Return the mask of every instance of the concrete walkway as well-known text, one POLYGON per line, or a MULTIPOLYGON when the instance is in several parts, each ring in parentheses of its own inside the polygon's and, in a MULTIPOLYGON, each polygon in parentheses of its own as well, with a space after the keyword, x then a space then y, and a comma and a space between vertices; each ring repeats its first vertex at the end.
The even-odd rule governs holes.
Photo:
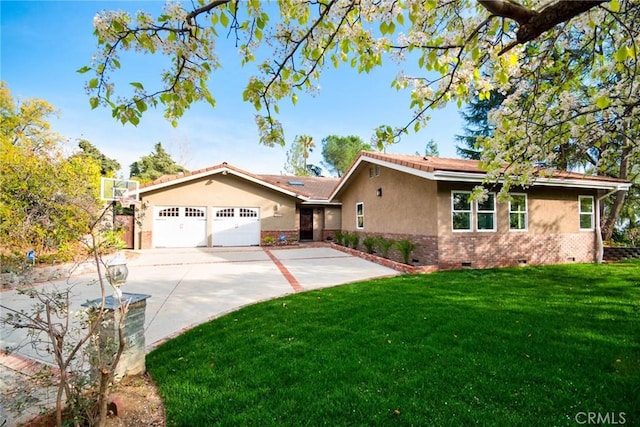
MULTIPOLYGON (((129 277, 122 291, 152 295, 147 301, 145 324, 145 338, 148 351, 165 341, 197 325, 247 305, 297 292, 321 288, 378 277, 397 275, 396 271, 333 249, 327 246, 309 247, 301 246, 293 248, 221 248, 159 249, 127 252, 129 277)), ((22 379, 18 377, 34 371, 33 361, 50 364, 52 360, 45 354, 39 353, 29 346, 24 346, 29 340, 24 330, 15 330, 0 324, 1 348, 23 346, 14 354, 0 357, 0 378, 2 382, 2 399, 0 403, 0 425, 10 426, 29 419, 32 415, 27 413, 17 419, 6 411, 7 397, 10 393, 8 385, 22 379)), ((101 297, 95 273, 72 277, 66 281, 52 282, 38 286, 62 289, 72 286, 72 309, 80 309, 81 303, 101 297)), ((28 309, 34 302, 12 290, 0 293, 1 304, 15 309, 28 309)))

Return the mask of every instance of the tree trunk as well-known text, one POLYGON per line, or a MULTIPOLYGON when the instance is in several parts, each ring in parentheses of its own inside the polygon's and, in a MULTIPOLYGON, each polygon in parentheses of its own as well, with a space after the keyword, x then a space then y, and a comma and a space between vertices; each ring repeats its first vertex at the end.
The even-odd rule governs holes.
MULTIPOLYGON (((611 239, 615 225, 623 207, 626 197, 626 191, 618 191, 615 196, 615 200, 602 226, 602 237, 603 241, 607 241, 611 239)), ((630 152, 630 148, 622 148, 622 152, 620 158, 620 166, 618 178, 623 179, 628 179, 628 169, 630 152)))
POLYGON ((613 205, 606 218, 602 227, 602 238, 605 242, 611 239, 616 222, 619 217, 621 211, 623 206, 626 199, 626 191, 622 190, 617 191, 613 205))
POLYGON ((108 388, 111 376, 108 369, 104 368, 100 371, 99 394, 98 403, 99 407, 98 410, 99 416, 96 425, 100 427, 105 427, 107 418, 108 396, 108 388))

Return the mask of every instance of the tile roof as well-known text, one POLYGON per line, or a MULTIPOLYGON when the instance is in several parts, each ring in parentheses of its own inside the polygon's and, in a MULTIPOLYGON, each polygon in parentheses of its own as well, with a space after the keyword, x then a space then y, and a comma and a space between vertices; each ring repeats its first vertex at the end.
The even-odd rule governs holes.
POLYGON ((287 189, 293 192, 303 193, 312 199, 317 200, 327 200, 333 190, 340 180, 339 178, 327 177, 305 177, 281 175, 257 175, 265 181, 270 183, 287 189), (300 182, 301 184, 295 184, 295 182, 300 182))
POLYGON ((217 165, 184 173, 178 174, 165 175, 151 182, 140 185, 140 191, 144 192, 149 189, 163 184, 171 185, 171 181, 182 182, 225 171, 235 172, 239 176, 252 179, 256 181, 265 183, 312 200, 327 200, 332 191, 339 181, 339 178, 325 177, 302 177, 282 175, 255 174, 223 162, 217 165), (297 182, 301 183, 296 185, 297 182))
POLYGON ((359 156, 377 159, 427 172, 444 171, 470 172, 473 173, 486 173, 479 166, 479 161, 473 160, 433 157, 413 155, 390 154, 384 153, 363 151, 359 156))
MULTIPOLYGON (((487 173, 480 166, 480 161, 474 160, 448 158, 424 156, 391 154, 384 153, 363 151, 358 158, 362 157, 376 159, 427 172, 445 171, 452 172, 472 173, 483 174, 487 173)), ((588 175, 583 173, 555 170, 548 169, 545 171, 550 173, 549 177, 561 179, 573 179, 624 183, 628 181, 606 176, 594 175, 588 175)), ((540 168, 541 172, 544 169, 540 168)))

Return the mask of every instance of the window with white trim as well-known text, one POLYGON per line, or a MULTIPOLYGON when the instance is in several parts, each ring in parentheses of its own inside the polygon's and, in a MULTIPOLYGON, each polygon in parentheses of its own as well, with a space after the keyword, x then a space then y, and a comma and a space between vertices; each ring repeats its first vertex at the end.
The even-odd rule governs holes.
POLYGON ((593 196, 579 196, 579 218, 580 230, 593 230, 594 226, 594 200, 593 196))
POLYGON ((496 199, 494 193, 488 193, 483 201, 476 201, 476 226, 478 231, 496 231, 496 199))
POLYGON ((470 200, 471 192, 465 191, 452 191, 452 229, 455 231, 472 231, 472 224, 471 220, 472 214, 472 204, 470 200))
POLYGON ((511 194, 509 205, 509 218, 510 230, 519 231, 528 229, 528 203, 526 194, 511 194))
POLYGON ((363 229, 364 227, 364 203, 360 202, 356 204, 356 228, 359 229, 363 229))

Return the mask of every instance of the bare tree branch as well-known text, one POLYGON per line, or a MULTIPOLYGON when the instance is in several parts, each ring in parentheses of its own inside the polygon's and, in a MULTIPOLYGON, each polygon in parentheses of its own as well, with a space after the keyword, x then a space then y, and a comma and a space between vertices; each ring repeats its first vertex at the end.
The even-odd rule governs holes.
POLYGON ((215 8, 230 2, 232 0, 217 0, 212 2, 190 12, 186 17, 186 21, 191 24, 193 19, 201 14, 209 12, 215 8))

